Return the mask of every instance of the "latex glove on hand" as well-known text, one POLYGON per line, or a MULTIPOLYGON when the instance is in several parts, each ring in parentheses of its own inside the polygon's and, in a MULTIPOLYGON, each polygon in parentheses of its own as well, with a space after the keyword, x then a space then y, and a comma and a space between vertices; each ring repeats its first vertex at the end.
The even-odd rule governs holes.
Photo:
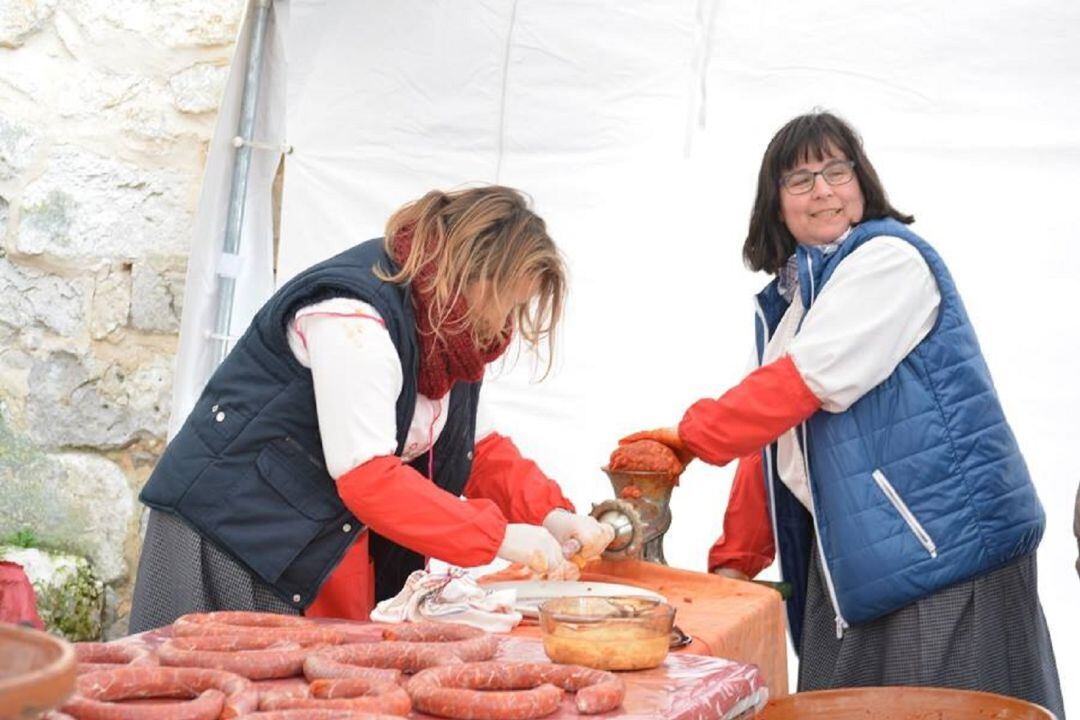
POLYGON ((543 521, 543 525, 562 546, 564 554, 580 556, 584 562, 599 557, 614 539, 614 529, 609 525, 600 523, 591 516, 572 513, 562 508, 558 508, 549 512, 543 521))
POLYGON ((738 580, 747 581, 751 580, 746 573, 734 568, 719 567, 712 570, 712 574, 714 574, 725 577, 738 580))
POLYGON ((511 523, 507 525, 504 539, 496 554, 500 558, 526 566, 538 576, 553 580, 576 579, 578 574, 576 566, 566 560, 559 542, 547 528, 535 525, 511 523))
POLYGON ((641 440, 652 440, 662 443, 671 449, 684 467, 696 457, 686 445, 674 427, 668 427, 636 432, 619 439, 620 446, 641 440))

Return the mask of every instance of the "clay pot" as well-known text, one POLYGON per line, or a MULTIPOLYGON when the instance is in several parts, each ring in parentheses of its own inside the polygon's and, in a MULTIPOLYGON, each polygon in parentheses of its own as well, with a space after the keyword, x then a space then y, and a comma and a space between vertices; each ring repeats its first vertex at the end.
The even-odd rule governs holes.
POLYGON ((760 716, 763 720, 801 720, 818 718, 836 720, 937 720, 941 718, 952 720, 1055 720, 1055 716, 1042 707, 1022 700, 990 693, 938 688, 912 687, 867 687, 798 693, 769 702, 760 716))
POLYGON ((36 718, 41 713, 60 706, 73 692, 76 674, 76 658, 74 648, 70 643, 37 630, 0 623, 0 716, 17 720, 36 718))

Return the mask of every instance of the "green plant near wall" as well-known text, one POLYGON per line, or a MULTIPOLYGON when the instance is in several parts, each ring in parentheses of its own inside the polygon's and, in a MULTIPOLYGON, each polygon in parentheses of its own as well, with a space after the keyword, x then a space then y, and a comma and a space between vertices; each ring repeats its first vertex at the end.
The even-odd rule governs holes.
POLYGON ((0 539, 0 545, 8 545, 23 548, 35 548, 40 546, 37 536, 30 528, 23 528, 8 536, 0 539))
POLYGON ((48 631, 59 634, 72 641, 99 640, 101 635, 104 586, 93 574, 85 559, 79 558, 72 573, 67 574, 63 582, 50 587, 39 584, 34 585, 38 598, 37 607, 48 631))

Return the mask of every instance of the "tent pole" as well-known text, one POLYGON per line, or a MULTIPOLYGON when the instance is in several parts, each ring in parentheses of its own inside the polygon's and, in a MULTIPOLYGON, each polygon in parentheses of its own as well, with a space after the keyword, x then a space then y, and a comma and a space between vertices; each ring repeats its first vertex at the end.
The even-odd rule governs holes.
POLYGON ((220 364, 229 351, 229 336, 236 280, 240 264, 238 256, 251 157, 253 135, 266 33, 272 0, 251 0, 255 16, 245 64, 245 76, 237 132, 233 140, 236 151, 234 156, 223 247, 217 270, 217 308, 215 330, 211 337, 215 343, 215 365, 220 364))

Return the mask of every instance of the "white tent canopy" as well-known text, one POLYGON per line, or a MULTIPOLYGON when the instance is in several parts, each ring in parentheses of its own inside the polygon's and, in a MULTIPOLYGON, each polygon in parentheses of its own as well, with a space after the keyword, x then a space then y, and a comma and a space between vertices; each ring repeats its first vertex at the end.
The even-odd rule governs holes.
MULTIPOLYGON (((1079 234, 1067 214, 1080 187, 1080 5, 1058 1, 1015 3, 844 0, 823 7, 793 2, 510 2, 275 0, 265 58, 255 138, 273 149, 287 144, 277 272, 274 277, 270 187, 281 156, 276 149, 256 151, 249 185, 232 333, 239 334, 275 285, 322 258, 380 233, 390 211, 430 189, 498 182, 528 191, 568 260, 572 291, 554 375, 538 385, 528 358, 501 369, 485 387, 499 413, 500 426, 584 507, 611 494, 599 469, 620 433, 675 421, 694 398, 718 394, 741 378, 753 339, 750 294, 766 281, 741 267, 740 252, 762 152, 770 136, 792 116, 820 106, 837 112, 856 125, 895 205, 918 218, 914 228, 941 251, 956 277, 1048 513, 1048 529, 1040 554, 1042 592, 1069 707, 1080 713, 1080 699, 1067 679, 1080 677, 1079 624, 1073 611, 1080 601, 1070 520, 1078 476, 1068 448, 1079 432, 1080 382, 1072 371, 1079 344, 1068 311, 1080 272, 1070 258, 1079 234)), ((249 24, 244 27, 210 155, 191 255, 174 400, 174 429, 183 419, 213 367, 206 334, 213 326, 215 285, 249 24)), ((695 465, 676 492, 666 550, 671 564, 699 570, 720 527, 732 470, 695 465)))

